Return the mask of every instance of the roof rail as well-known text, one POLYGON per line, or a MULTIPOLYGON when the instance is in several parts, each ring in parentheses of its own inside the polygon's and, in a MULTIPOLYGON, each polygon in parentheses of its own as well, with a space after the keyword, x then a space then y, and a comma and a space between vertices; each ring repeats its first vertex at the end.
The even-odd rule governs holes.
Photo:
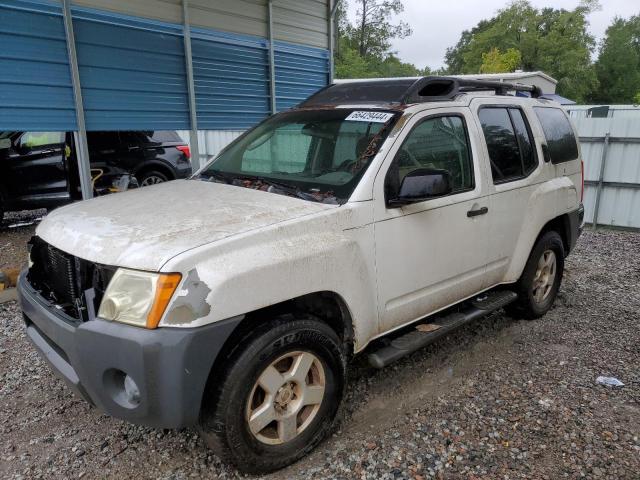
POLYGON ((370 104, 374 103, 391 104, 406 104, 452 100, 462 93, 473 92, 492 91, 497 95, 509 95, 509 91, 528 92, 534 98, 539 98, 542 94, 540 87, 521 84, 481 80, 464 79, 453 77, 428 76, 417 79, 404 78, 383 80, 375 79, 335 84, 330 85, 320 90, 299 104, 300 107, 347 104, 370 104))

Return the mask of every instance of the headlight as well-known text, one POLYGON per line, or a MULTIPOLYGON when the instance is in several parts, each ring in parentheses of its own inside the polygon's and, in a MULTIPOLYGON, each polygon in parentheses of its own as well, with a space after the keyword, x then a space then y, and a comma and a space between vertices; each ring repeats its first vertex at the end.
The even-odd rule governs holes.
POLYGON ((166 308, 181 279, 181 275, 177 273, 161 274, 119 268, 110 281, 100 305, 98 316, 106 320, 115 321, 152 329, 157 327, 166 308))

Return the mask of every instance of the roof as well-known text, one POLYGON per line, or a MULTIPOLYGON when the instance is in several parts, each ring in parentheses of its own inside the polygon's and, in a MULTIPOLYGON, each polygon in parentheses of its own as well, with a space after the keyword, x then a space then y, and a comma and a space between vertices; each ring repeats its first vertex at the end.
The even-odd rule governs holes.
POLYGON ((529 85, 451 77, 427 76, 428 77, 381 79, 374 79, 344 82, 337 82, 322 89, 302 102, 299 107, 311 107, 347 105, 358 105, 398 107, 420 103, 446 101, 453 101, 462 94, 472 92, 491 92, 496 95, 507 95, 511 92, 526 93, 535 98, 541 97, 542 93, 539 87, 529 85))

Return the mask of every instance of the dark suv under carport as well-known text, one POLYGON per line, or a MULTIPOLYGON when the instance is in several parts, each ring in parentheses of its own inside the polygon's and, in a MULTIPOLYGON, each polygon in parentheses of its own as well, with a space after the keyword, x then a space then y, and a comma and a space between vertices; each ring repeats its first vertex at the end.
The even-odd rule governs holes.
MULTIPOLYGON (((81 198, 73 134, 69 132, 5 132, 0 132, 0 221, 5 211, 39 208, 53 208, 81 198)), ((96 185, 104 184, 123 174, 130 174, 136 177, 140 186, 144 186, 190 176, 192 172, 189 147, 175 131, 113 131, 109 132, 87 132, 92 177, 98 178, 96 185)))

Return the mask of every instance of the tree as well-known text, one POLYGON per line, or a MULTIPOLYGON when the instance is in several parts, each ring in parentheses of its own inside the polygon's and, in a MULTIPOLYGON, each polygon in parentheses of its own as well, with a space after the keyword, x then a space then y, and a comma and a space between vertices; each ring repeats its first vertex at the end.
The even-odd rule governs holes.
POLYGON ((520 51, 514 48, 510 48, 502 54, 498 48, 493 48, 488 52, 482 54, 482 64, 480 67, 480 73, 496 73, 513 72, 520 65, 522 58, 520 51))
POLYGON ((608 28, 601 44, 599 57, 596 63, 597 76, 600 83, 600 88, 597 94, 593 96, 594 101, 601 103, 629 103, 633 102, 640 103, 637 93, 640 92, 640 15, 625 20, 617 17, 608 28))
POLYGON ((391 40, 395 38, 405 38, 411 35, 412 31, 404 21, 394 25, 389 20, 390 16, 402 13, 405 8, 400 0, 356 0, 358 7, 356 24, 348 27, 347 34, 355 44, 361 57, 366 57, 370 55, 376 57, 383 57, 388 54, 391 47, 391 40))
POLYGON ((587 31, 587 15, 600 6, 596 0, 584 0, 573 10, 547 8, 539 9, 535 8, 526 0, 517 0, 498 12, 496 16, 488 20, 484 20, 471 30, 463 32, 460 40, 455 47, 448 49, 446 56, 447 67, 450 74, 469 73, 480 73, 485 58, 492 59, 491 51, 496 48, 500 52, 508 52, 510 48, 519 51, 521 58, 519 62, 521 68, 530 71, 541 70, 558 79, 558 92, 563 95, 579 102, 584 101, 597 86, 595 70, 590 58, 595 46, 595 40, 587 31))
POLYGON ((401 61, 391 49, 391 41, 395 38, 404 38, 411 34, 411 30, 406 23, 402 22, 395 24, 388 19, 393 15, 401 13, 404 9, 401 0, 355 0, 358 8, 356 21, 353 25, 347 18, 347 0, 340 0, 336 12, 336 21, 338 28, 338 38, 335 55, 336 78, 363 78, 409 76, 419 76, 431 73, 428 68, 421 70, 412 64, 401 61))

